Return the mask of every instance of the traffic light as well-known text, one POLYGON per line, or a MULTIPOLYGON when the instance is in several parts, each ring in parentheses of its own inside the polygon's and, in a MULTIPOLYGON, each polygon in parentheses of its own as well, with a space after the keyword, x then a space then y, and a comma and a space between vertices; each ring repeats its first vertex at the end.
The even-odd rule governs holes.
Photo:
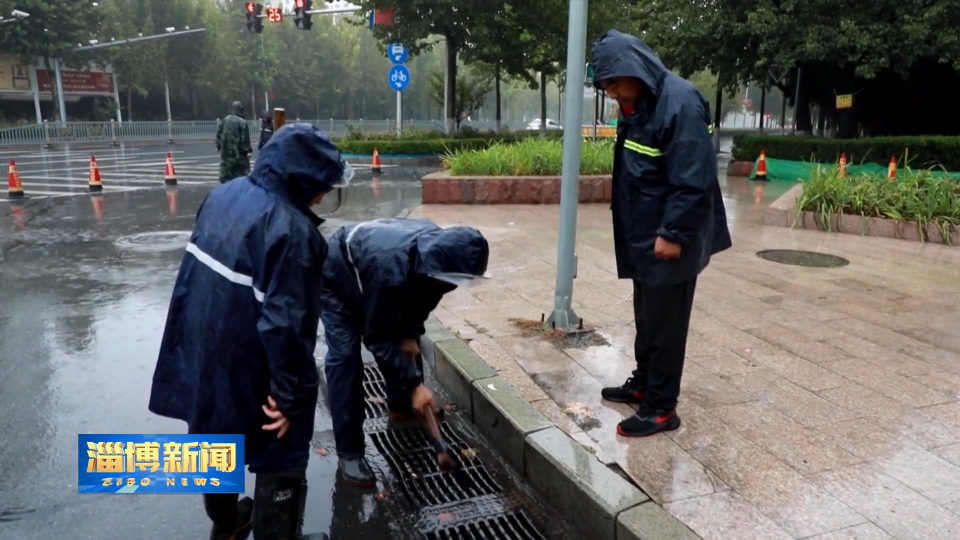
POLYGON ((307 13, 313 9, 313 0, 295 0, 295 17, 296 27, 299 29, 308 30, 312 28, 312 14, 307 13))
POLYGON ((258 3, 250 2, 245 2, 245 9, 248 31, 252 32, 261 33, 263 29, 263 21, 262 19, 263 5, 258 3))

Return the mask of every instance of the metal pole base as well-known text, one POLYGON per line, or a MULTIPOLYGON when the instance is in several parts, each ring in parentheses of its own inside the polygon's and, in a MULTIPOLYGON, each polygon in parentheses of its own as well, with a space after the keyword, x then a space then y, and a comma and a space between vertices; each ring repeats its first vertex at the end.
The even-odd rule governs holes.
POLYGON ((574 311, 572 307, 565 310, 556 310, 551 314, 547 320, 547 326, 552 329, 560 330, 569 333, 576 332, 582 329, 582 320, 574 311))

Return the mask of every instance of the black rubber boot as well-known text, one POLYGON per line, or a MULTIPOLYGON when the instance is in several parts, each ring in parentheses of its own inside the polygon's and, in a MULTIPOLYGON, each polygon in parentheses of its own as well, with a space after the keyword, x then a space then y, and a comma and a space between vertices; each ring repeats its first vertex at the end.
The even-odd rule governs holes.
POLYGON ((206 513, 214 523, 210 535, 210 540, 244 540, 249 537, 251 530, 254 501, 248 497, 238 500, 238 495, 232 494, 204 494, 203 499, 206 513))
POLYGON ((258 474, 256 479, 255 498, 255 510, 253 520, 253 533, 255 539, 282 540, 299 540, 303 537, 301 531, 306 499, 306 480, 302 476, 279 474, 258 474))
POLYGON ((373 488, 376 484, 376 476, 372 468, 364 456, 358 459, 339 459, 339 466, 344 479, 353 485, 362 488, 373 488))

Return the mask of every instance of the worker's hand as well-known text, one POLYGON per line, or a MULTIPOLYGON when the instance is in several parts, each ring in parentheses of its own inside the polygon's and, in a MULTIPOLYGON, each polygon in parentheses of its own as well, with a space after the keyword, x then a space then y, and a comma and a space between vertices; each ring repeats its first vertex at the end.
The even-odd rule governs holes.
POLYGON ((278 431, 277 437, 279 438, 283 437, 288 430, 290 425, 289 419, 285 417, 283 413, 278 409, 275 400, 270 396, 268 396, 268 405, 262 405, 263 412, 271 419, 275 422, 263 426, 263 429, 269 431, 278 431))
POLYGON ((412 339, 404 339, 401 343, 401 349, 405 356, 412 360, 416 358, 416 356, 420 354, 421 350, 417 341, 412 339))
POLYGON ((676 259, 680 257, 681 251, 681 245, 658 236, 656 240, 654 249, 655 251, 655 255, 658 259, 667 260, 676 259))
POLYGON ((412 405, 415 411, 423 411, 425 407, 429 406, 428 408, 431 410, 437 409, 432 392, 423 384, 421 384, 415 388, 412 395, 412 405))

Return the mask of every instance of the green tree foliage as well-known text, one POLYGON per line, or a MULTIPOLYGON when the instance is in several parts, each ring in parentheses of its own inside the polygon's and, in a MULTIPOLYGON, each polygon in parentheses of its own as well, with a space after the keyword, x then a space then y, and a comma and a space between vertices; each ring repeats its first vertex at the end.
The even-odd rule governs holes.
MULTIPOLYGON (((492 87, 493 81, 489 75, 475 70, 464 70, 468 72, 459 71, 454 102, 455 118, 458 132, 460 124, 476 112, 484 105, 492 87)), ((442 105, 444 101, 444 74, 439 71, 433 71, 429 77, 429 89, 430 95, 436 105, 442 105)))
POLYGON ((756 0, 746 3, 735 0, 650 0, 632 5, 631 21, 672 67, 684 75, 704 70, 719 73, 725 88, 759 83, 768 86, 774 84, 770 75, 788 74, 779 85, 792 103, 795 89, 799 86, 797 130, 809 133, 813 129, 810 112, 814 106, 822 112, 820 120, 836 125, 839 137, 851 137, 860 132, 878 134, 960 133, 960 111, 950 107, 950 114, 930 115, 930 103, 952 101, 960 87, 960 42, 955 35, 960 16, 955 0, 852 0, 840 3, 829 0, 786 2, 779 0, 756 0), (855 94, 854 109, 835 110, 835 97, 841 94, 855 94))
MULTIPOLYGON (((10 14, 14 8, 30 13, 29 17, 15 24, 5 25, 0 33, 0 50, 19 55, 27 64, 34 58, 40 58, 51 75, 54 71, 54 60, 64 51, 86 43, 101 27, 101 12, 86 0, 5 0, 0 3, 0 11, 5 15, 10 14)), ((56 114, 59 118, 62 113, 59 109, 57 96, 55 94, 53 101, 57 110, 56 114)), ((78 64, 77 58, 70 58, 72 66, 78 64)))

